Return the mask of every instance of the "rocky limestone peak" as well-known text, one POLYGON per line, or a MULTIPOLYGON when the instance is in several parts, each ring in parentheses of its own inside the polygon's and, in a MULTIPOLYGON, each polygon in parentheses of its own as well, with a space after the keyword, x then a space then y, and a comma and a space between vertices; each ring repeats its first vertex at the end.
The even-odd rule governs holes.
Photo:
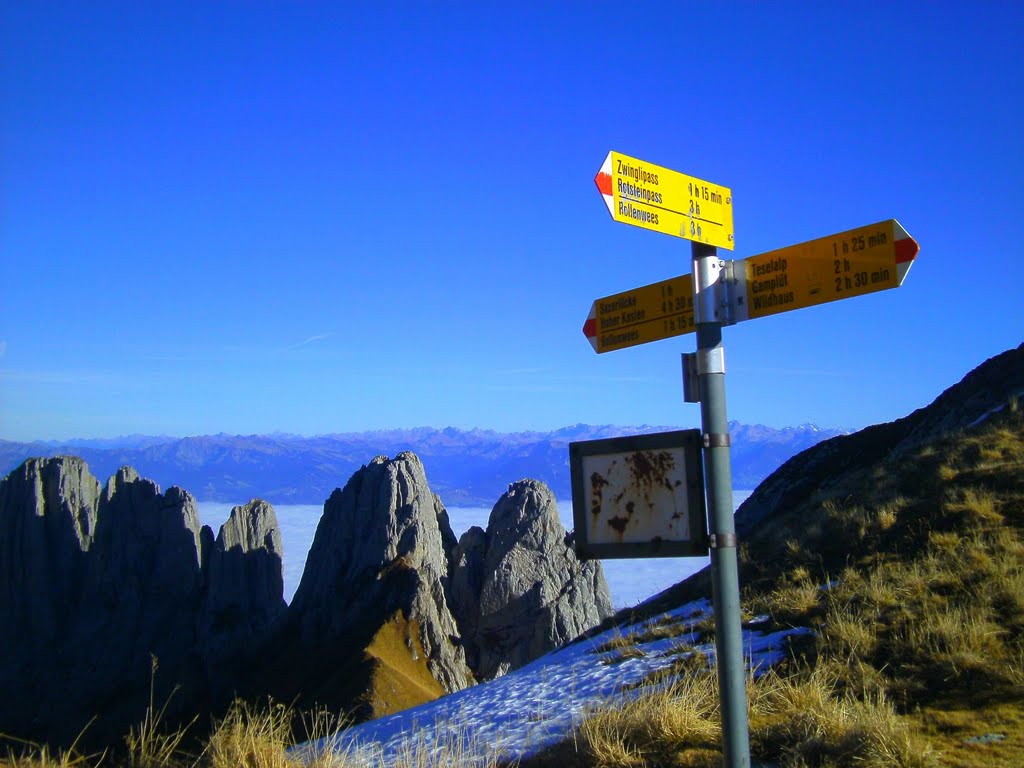
POLYGON ((168 588, 171 595, 198 590, 201 559, 200 526, 196 501, 188 492, 176 487, 171 487, 165 495, 155 482, 141 478, 132 467, 122 467, 108 482, 100 499, 100 515, 97 523, 96 546, 100 547, 109 567, 108 576, 114 580, 125 579, 131 585, 158 586, 150 583, 151 578, 168 588))
POLYGON ((63 636, 68 630, 70 619, 75 613, 88 575, 87 554, 95 536, 100 487, 82 459, 67 457, 49 459, 29 459, 0 481, 0 644, 9 658, 32 653, 32 647, 42 639, 49 640, 63 636))
POLYGON ((283 549, 280 529, 273 506, 264 501, 253 499, 247 505, 235 506, 213 542, 211 530, 204 527, 205 548, 209 550, 204 559, 206 589, 198 621, 198 642, 206 662, 206 674, 214 690, 229 692, 232 681, 246 676, 262 650, 277 637, 284 624, 287 608, 283 595, 283 549))
MULTIPOLYGON (((109 499, 112 495, 120 489, 127 487, 138 481, 140 477, 135 469, 129 466, 123 466, 118 469, 114 475, 109 478, 105 490, 105 497, 109 499)), ((155 493, 159 493, 160 489, 155 483, 149 482, 146 487, 151 486, 155 493)))
POLYGON ((455 641, 459 632, 446 602, 449 547, 455 540, 443 507, 428 486, 422 463, 415 454, 404 452, 391 459, 380 455, 354 474, 343 489, 335 490, 327 501, 311 547, 303 576, 290 609, 290 620, 299 626, 303 646, 314 647, 328 643, 366 646, 381 628, 394 621, 417 636, 408 638, 405 655, 418 657, 420 647, 432 675, 446 692, 463 688, 471 679, 462 650, 455 641))
POLYGON ((61 514, 66 518, 82 552, 88 550, 95 534, 96 518, 95 512, 100 491, 99 483, 90 475, 88 467, 83 460, 73 457, 60 457, 49 461, 41 460, 42 466, 36 476, 36 481, 40 487, 48 487, 49 491, 44 500, 46 509, 61 509, 61 514))
MULTIPOLYGON (((0 504, 0 513, 11 517, 29 515, 49 521, 44 524, 52 537, 59 530, 72 534, 78 551, 87 551, 90 547, 95 533, 96 513, 100 491, 99 483, 91 475, 85 462, 78 457, 58 457, 50 459, 29 459, 0 482, 0 493, 4 494, 5 501, 0 504)), ((8 521, 0 521, 4 530, 8 530, 8 521)))
POLYGON ((175 486, 163 494, 154 482, 140 477, 133 469, 124 466, 109 480, 99 501, 95 539, 89 557, 90 570, 75 617, 75 629, 69 646, 57 654, 68 666, 67 676, 76 682, 77 706, 85 711, 92 700, 102 697, 119 683, 126 692, 111 701, 107 719, 111 724, 138 716, 148 703, 148 691, 138 683, 151 677, 154 656, 158 661, 158 670, 152 681, 155 701, 169 700, 168 716, 173 717, 187 709, 190 693, 169 697, 178 686, 192 693, 200 686, 196 665, 196 621, 202 602, 204 581, 201 565, 200 526, 195 498, 175 486))
MULTIPOLYGON (((204 676, 201 660, 211 658, 212 647, 202 647, 202 640, 223 636, 199 631, 200 617, 213 612, 203 604, 209 593, 204 566, 215 550, 210 529, 200 530, 195 500, 176 486, 164 492, 129 467, 118 470, 103 489, 81 458, 60 457, 29 460, 0 481, 0 648, 0 692, 16 691, 17 695, 0 695, 0 732, 55 745, 72 743, 94 717, 79 746, 110 744, 141 719, 149 702, 151 682, 155 701, 169 701, 166 718, 196 712, 197 702, 216 698, 214 676, 204 676), (151 662, 158 659, 155 677, 151 662)), ((274 579, 250 560, 267 547, 263 541, 276 526, 271 511, 259 510, 228 523, 225 538, 238 538, 249 551, 228 569, 221 561, 213 593, 222 605, 233 601, 240 606, 240 622, 250 634, 261 625, 257 618, 282 605, 279 538, 276 551, 277 603, 257 597, 259 588, 239 597, 230 591, 274 579), (258 578, 227 577, 232 573, 248 574, 256 570, 258 578)), ((225 691, 236 684, 220 675, 225 691)))
POLYGON ((558 541, 564 540, 566 532, 560 520, 554 496, 548 487, 540 481, 527 479, 512 484, 493 508, 489 518, 486 532, 489 545, 487 563, 487 570, 492 571, 506 554, 517 547, 539 555, 558 541))
POLYGON ((262 547, 280 556, 283 551, 281 533, 273 506, 267 502, 254 498, 246 505, 233 507, 227 521, 221 526, 216 542, 223 551, 239 548, 243 551, 253 551, 262 547))
POLYGON ((246 505, 232 507, 228 520, 221 526, 208 560, 204 612, 210 633, 221 635, 243 633, 226 645, 234 648, 248 639, 258 639, 272 626, 282 620, 287 607, 283 597, 283 547, 280 529, 274 509, 268 502, 253 499, 246 505))
POLYGON ((478 679, 490 679, 509 669, 515 669, 574 638, 612 614, 610 595, 600 563, 578 561, 558 516, 554 495, 544 483, 532 479, 513 483, 492 510, 482 542, 479 532, 467 532, 456 551, 457 565, 453 578, 452 606, 457 606, 465 643, 478 679), (467 611, 466 606, 475 606, 475 610, 467 611))

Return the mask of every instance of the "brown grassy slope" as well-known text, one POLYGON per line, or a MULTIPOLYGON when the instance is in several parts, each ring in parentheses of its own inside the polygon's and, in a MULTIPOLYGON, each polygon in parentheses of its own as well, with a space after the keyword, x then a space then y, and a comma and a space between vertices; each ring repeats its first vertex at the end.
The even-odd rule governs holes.
POLYGON ((339 622, 344 628, 308 632, 296 621, 291 622, 274 648, 268 654, 265 668, 257 671, 250 689, 241 692, 246 700, 257 701, 268 695, 278 701, 293 703, 299 712, 324 709, 343 713, 354 722, 361 722, 429 701, 443 694, 442 687, 430 672, 421 640, 421 626, 408 618, 413 612, 410 596, 416 592, 419 577, 415 570, 401 562, 387 572, 386 583, 377 582, 379 598, 363 602, 347 623, 339 622))
POLYGON ((373 719, 412 707, 440 697, 445 693, 427 667, 426 656, 419 640, 419 629, 415 621, 407 621, 400 612, 380 628, 367 648, 366 655, 373 665, 370 683, 364 698, 373 719))
POLYGON ((810 625, 817 630, 816 639, 795 650, 805 664, 833 670, 838 690, 861 700, 882 694, 928 735, 949 765, 1024 765, 1024 414, 1014 401, 979 426, 892 457, 874 467, 846 474, 774 518, 772 526, 749 538, 741 551, 746 603, 752 611, 769 613, 777 626, 810 625), (964 742, 989 733, 1000 737, 985 745, 964 742))
MULTIPOLYGON (((401 609, 392 615, 350 630, 346 636, 335 643, 323 643, 306 660, 298 645, 285 646, 279 653, 288 662, 275 669, 267 686, 276 700, 294 702, 297 713, 326 709, 342 713, 353 722, 361 722, 421 704, 443 695, 444 691, 429 671, 426 655, 419 640, 419 627, 415 621, 409 621, 401 609)), ((251 693, 246 699, 257 701, 259 696, 251 693)))
POLYGON ((741 507, 736 516, 737 529, 741 539, 752 533, 763 519, 774 519, 779 511, 801 504, 814 492, 853 470, 874 468, 883 462, 959 432, 993 409, 1006 406, 1012 396, 1024 397, 1024 344, 986 361, 941 394, 930 404, 892 422, 870 426, 853 434, 830 439, 793 457, 762 483, 741 507))

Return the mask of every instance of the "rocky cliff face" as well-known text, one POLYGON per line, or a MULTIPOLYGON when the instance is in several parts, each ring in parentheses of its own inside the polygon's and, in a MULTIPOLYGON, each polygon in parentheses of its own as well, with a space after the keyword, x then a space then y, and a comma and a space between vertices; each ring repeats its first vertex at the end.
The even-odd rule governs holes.
POLYGON ((264 501, 252 500, 247 505, 234 507, 214 542, 209 527, 202 529, 207 539, 203 546, 204 559, 205 591, 197 622, 197 643, 204 661, 204 669, 211 689, 222 697, 215 705, 229 703, 222 698, 245 686, 239 682, 263 664, 260 653, 282 628, 287 614, 287 606, 283 597, 283 548, 279 526, 272 506, 264 501))
MULTIPOLYGON (((70 615, 80 603, 88 567, 87 554, 95 537, 97 508, 101 492, 99 484, 80 460, 30 460, 7 476, 0 484, 0 645, 9 657, 23 658, 30 655, 34 643, 30 638, 54 639, 67 635, 70 615)), ((10 678, 12 664, 2 666, 4 683, 10 678)))
MULTIPOLYGON (((230 692, 217 690, 229 681, 210 673, 227 646, 236 647, 229 625, 201 621, 201 617, 215 615, 221 606, 243 601, 249 613, 246 643, 257 646, 273 623, 262 618, 275 612, 273 595, 254 586, 247 555, 275 557, 280 571, 280 545, 272 554, 263 541, 253 545, 232 565, 228 548, 199 525, 195 502, 187 492, 172 487, 166 493, 128 468, 121 469, 102 490, 81 459, 61 458, 28 461, 0 482, 0 644, 5 649, 0 669, 0 731, 56 744, 68 744, 95 715, 85 742, 105 744, 139 721, 149 701, 151 683, 156 702, 169 701, 168 717, 204 709, 211 697, 226 698, 230 692), (211 561, 219 564, 211 593, 210 569, 202 567, 211 561)), ((279 580, 275 601, 283 605, 279 580)))
POLYGON ((329 704, 349 704, 359 698, 366 714, 379 714, 463 688, 473 681, 457 639, 458 630, 447 604, 448 560, 444 542, 454 542, 447 515, 438 498, 430 492, 420 460, 409 452, 392 459, 378 457, 354 474, 342 490, 336 490, 326 502, 289 615, 292 645, 287 655, 300 662, 293 673, 302 683, 301 692, 329 704), (391 679, 405 677, 414 683, 406 691, 390 684, 391 679))
POLYGON ((470 663, 479 680, 489 679, 519 667, 578 636, 612 614, 611 599, 600 562, 578 562, 558 515, 555 499, 547 485, 531 479, 513 483, 493 508, 486 532, 474 527, 464 534, 453 556, 455 565, 452 586, 452 603, 459 621, 470 663))
POLYGON ((440 499, 429 491, 422 464, 414 454, 404 452, 393 459, 378 457, 359 471, 327 500, 289 616, 289 630, 272 687, 278 698, 295 698, 350 710, 355 702, 357 716, 377 716, 422 702, 524 664, 583 632, 612 612, 608 590, 599 564, 579 564, 566 540, 550 490, 539 481, 516 483, 495 507, 486 532, 474 527, 456 542, 440 499))

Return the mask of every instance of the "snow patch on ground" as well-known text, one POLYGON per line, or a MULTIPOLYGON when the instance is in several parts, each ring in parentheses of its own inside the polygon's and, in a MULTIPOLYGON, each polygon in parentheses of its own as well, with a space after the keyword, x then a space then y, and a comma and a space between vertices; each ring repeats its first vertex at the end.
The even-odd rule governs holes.
MULTIPOLYGON (((451 752, 457 744, 461 765, 483 764, 489 756, 526 757, 567 738, 591 710, 643 692, 630 688, 658 670, 670 667, 681 654, 697 651, 714 658, 714 642, 697 644, 700 637, 696 626, 712 614, 708 600, 698 600, 657 617, 624 627, 618 627, 554 651, 505 676, 444 697, 418 707, 355 726, 323 740, 295 747, 294 754, 310 757, 324 750, 344 754, 346 765, 391 766, 419 750, 451 752), (666 637, 653 629, 672 624, 674 636, 666 637), (631 639, 625 654, 622 648, 607 648, 622 642, 623 638, 631 639)), ((809 629, 797 628, 765 634, 755 630, 744 630, 744 648, 750 667, 756 673, 783 659, 786 636, 810 633, 809 629)))

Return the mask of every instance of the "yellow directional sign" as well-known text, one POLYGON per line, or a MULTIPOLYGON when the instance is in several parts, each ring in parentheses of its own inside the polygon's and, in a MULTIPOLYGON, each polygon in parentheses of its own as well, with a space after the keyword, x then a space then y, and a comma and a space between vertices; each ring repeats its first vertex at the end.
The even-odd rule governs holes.
POLYGON ((889 220, 736 261, 735 273, 742 287, 744 273, 746 292, 736 298, 737 320, 752 319, 900 286, 920 248, 896 220, 889 220))
MULTIPOLYGON (((727 281, 730 324, 897 287, 902 284, 919 251, 919 245, 895 219, 886 221, 731 262, 727 281)), ((596 352, 603 353, 696 331, 692 275, 684 275, 599 299, 592 303, 583 331, 596 352)))
POLYGON ((607 155, 595 181, 614 220, 694 241, 733 250, 734 244, 732 193, 730 189, 612 151, 607 155))
POLYGON ((693 276, 688 274, 599 299, 593 302, 583 330, 596 352, 602 353, 671 337, 695 331, 693 304, 693 276))

